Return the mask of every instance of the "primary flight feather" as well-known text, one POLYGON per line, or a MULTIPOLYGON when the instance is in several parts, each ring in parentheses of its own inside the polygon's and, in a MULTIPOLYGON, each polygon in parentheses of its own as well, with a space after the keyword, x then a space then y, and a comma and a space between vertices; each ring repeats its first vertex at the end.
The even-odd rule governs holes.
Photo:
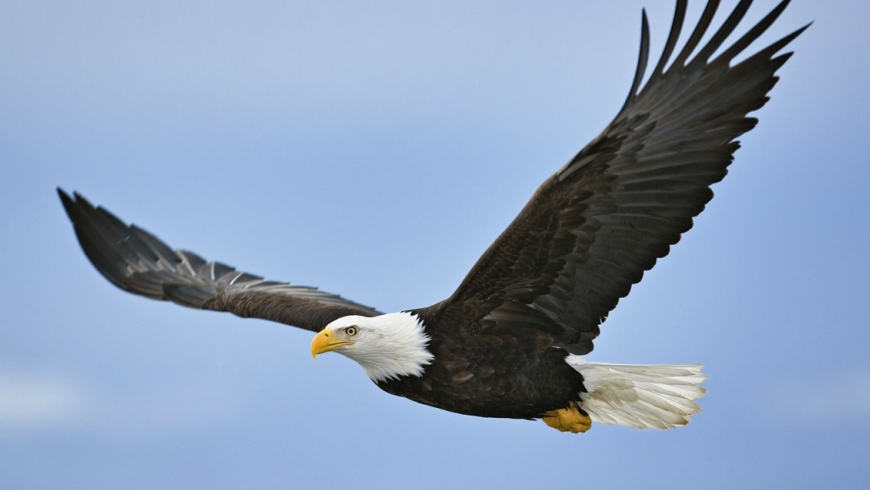
POLYGON ((789 3, 785 0, 729 46, 724 44, 746 14, 752 0, 742 0, 703 46, 699 43, 710 27, 719 2, 710 0, 684 46, 676 52, 688 1, 678 0, 672 26, 662 55, 643 85, 649 54, 649 28, 643 15, 640 55, 636 73, 624 105, 606 129, 544 183, 512 223, 484 253, 450 298, 428 307, 387 314, 318 289, 271 281, 169 246, 145 230, 125 223, 79 196, 57 190, 87 257, 108 280, 126 291, 195 308, 231 312, 239 316, 267 319, 317 332, 311 344, 312 356, 334 351, 355 360, 382 390, 445 410, 477 416, 541 420, 561 431, 584 432, 594 423, 661 428, 685 425, 700 409, 695 400, 705 393, 700 365, 627 365, 588 363, 580 356, 590 352, 604 318, 642 277, 677 242, 713 195, 710 186, 723 178, 739 144, 735 139, 757 123, 746 114, 762 107, 777 79, 775 73, 792 54, 777 54, 807 27, 799 29, 731 66, 734 59, 771 26, 789 3))

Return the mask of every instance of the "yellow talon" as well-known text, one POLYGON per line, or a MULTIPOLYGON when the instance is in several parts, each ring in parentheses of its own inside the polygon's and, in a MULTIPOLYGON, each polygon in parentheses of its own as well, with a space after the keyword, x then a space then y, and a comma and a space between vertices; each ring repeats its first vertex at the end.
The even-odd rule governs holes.
POLYGON ((567 408, 552 410, 544 413, 541 418, 544 423, 560 431, 576 433, 585 432, 591 428, 592 423, 591 418, 580 409, 576 403, 572 401, 567 408))

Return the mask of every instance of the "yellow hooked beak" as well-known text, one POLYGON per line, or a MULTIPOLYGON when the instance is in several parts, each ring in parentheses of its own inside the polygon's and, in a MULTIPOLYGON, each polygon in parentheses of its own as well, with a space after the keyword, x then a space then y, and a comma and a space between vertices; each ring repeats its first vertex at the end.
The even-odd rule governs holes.
POLYGON ((315 335, 311 344, 311 349, 312 357, 316 359, 317 355, 327 352, 335 350, 343 346, 353 344, 354 341, 343 338, 338 338, 333 330, 326 328, 315 335))

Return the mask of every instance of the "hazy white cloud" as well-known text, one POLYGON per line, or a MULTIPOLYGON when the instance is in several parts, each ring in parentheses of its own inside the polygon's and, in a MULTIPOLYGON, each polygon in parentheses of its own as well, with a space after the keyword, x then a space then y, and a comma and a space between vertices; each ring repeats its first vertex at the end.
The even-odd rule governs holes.
POLYGON ((765 394, 762 399, 762 406, 766 412, 781 420, 791 423, 796 422, 820 426, 865 424, 870 418, 870 367, 861 367, 845 372, 829 373, 791 381, 774 388, 765 394))
POLYGON ((100 387, 96 383, 57 374, 7 371, 0 370, 0 433, 29 433, 53 430, 83 431, 106 437, 136 437, 160 435, 179 430, 188 430, 221 422, 234 414, 240 402, 239 383, 228 383, 224 380, 210 379, 196 379, 176 380, 171 383, 160 382, 149 385, 136 384, 132 389, 112 390, 100 387))
POLYGON ((88 400, 78 384, 64 377, 50 374, 26 373, 13 373, 0 371, 0 431, 37 430, 67 424, 80 417, 84 413, 88 400))

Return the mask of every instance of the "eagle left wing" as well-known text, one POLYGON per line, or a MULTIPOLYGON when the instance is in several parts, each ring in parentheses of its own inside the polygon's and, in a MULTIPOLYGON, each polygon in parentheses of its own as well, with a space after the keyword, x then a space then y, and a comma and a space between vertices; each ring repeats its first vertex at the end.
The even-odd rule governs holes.
POLYGON ((103 276, 119 288, 138 295, 199 309, 230 312, 242 317, 253 317, 282 323, 317 332, 333 320, 348 315, 375 316, 381 314, 374 309, 314 288, 267 280, 255 275, 239 271, 221 262, 207 261, 193 252, 173 249, 152 234, 134 225, 127 225, 105 209, 93 206, 80 195, 70 196, 58 188, 58 193, 86 256, 103 276))

